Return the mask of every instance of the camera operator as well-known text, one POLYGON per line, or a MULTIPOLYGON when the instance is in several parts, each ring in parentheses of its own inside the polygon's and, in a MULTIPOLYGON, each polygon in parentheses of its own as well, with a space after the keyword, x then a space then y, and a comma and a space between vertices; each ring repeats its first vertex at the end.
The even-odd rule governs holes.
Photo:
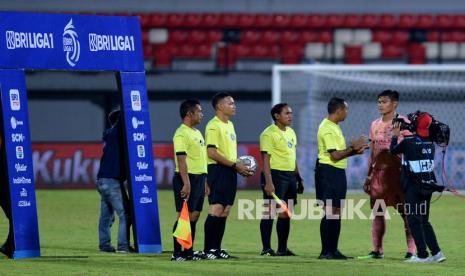
POLYGON ((403 154, 402 159, 401 184, 402 189, 405 194, 405 205, 408 223, 414 239, 417 249, 417 255, 407 260, 406 262, 413 263, 428 263, 445 261, 446 259, 439 246, 432 226, 429 221, 430 202, 433 190, 427 187, 435 187, 436 179, 434 172, 434 165, 435 147, 430 137, 430 133, 429 129, 433 119, 427 112, 418 112, 413 116, 408 118, 412 118, 410 126, 404 122, 394 121, 390 151, 393 154, 403 154), (398 135, 399 137, 402 124, 402 129, 409 128, 413 130, 413 135, 407 137, 398 144, 398 135), (432 256, 428 257, 427 246, 431 252, 432 256))

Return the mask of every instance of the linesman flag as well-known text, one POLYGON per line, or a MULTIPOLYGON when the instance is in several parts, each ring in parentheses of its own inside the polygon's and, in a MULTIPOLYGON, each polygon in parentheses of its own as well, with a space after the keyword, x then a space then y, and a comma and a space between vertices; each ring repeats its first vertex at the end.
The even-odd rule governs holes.
POLYGON ((272 194, 273 199, 279 204, 281 209, 287 214, 290 219, 292 215, 290 211, 287 207, 285 203, 280 199, 278 198, 274 192, 272 194))
POLYGON ((184 249, 190 249, 192 246, 192 235, 189 216, 187 201, 185 200, 179 217, 176 229, 173 234, 174 238, 175 236, 177 241, 184 249))

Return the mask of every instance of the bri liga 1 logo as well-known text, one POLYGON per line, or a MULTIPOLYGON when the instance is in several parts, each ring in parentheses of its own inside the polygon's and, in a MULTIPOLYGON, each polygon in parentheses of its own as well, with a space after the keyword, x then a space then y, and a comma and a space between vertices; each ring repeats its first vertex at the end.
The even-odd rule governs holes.
POLYGON ((64 29, 63 36, 63 49, 65 53, 66 51, 66 57, 67 61, 70 66, 74 67, 79 60, 80 54, 80 44, 78 38, 78 36, 75 30, 75 29, 72 18, 67 24, 64 29))

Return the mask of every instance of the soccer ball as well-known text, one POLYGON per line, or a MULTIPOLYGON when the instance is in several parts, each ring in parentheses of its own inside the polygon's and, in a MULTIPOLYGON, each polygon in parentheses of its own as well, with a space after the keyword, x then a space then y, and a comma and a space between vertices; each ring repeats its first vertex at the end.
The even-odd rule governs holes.
POLYGON ((248 167, 249 169, 253 171, 253 173, 254 175, 257 169, 257 163, 256 159, 252 156, 248 155, 243 155, 245 156, 241 156, 238 158, 238 162, 248 167))

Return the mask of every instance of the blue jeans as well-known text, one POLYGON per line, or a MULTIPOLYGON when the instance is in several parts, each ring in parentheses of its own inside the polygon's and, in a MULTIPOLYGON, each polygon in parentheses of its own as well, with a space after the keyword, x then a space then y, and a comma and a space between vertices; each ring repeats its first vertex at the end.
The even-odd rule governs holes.
POLYGON ((97 181, 97 188, 101 196, 101 201, 99 225, 99 249, 107 249, 111 248, 111 234, 110 229, 114 220, 114 211, 119 218, 118 241, 117 250, 128 251, 127 228, 127 215, 124 208, 122 194, 119 180, 111 178, 99 178, 97 181))

